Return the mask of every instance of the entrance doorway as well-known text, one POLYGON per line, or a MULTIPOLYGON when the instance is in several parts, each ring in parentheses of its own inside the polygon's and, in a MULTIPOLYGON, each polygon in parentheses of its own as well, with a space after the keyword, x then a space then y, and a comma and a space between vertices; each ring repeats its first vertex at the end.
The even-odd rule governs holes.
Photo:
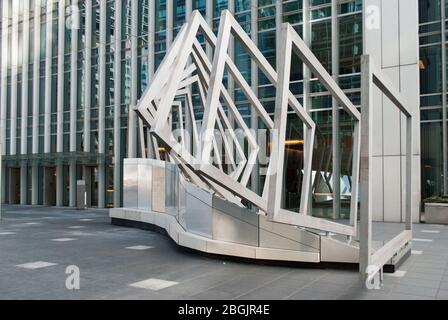
POLYGON ((55 206, 56 204, 56 168, 54 167, 45 167, 44 170, 44 189, 43 187, 44 200, 43 204, 46 206, 55 206))
POLYGON ((19 204, 20 202, 20 168, 10 168, 9 190, 9 203, 12 204, 19 204))

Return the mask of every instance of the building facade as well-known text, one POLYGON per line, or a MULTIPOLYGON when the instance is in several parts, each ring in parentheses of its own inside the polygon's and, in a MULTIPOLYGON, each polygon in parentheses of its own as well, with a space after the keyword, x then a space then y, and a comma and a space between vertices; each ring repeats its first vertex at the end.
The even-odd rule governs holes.
MULTIPOLYGON (((414 184, 416 218, 420 201, 420 170, 422 175, 421 189, 424 197, 444 192, 446 165, 446 120, 446 101, 445 38, 445 5, 437 0, 345 0, 142 0, 1 0, 1 139, 3 158, 2 201, 9 203, 74 206, 76 202, 76 182, 81 179, 86 181, 88 205, 102 207, 120 206, 122 202, 122 162, 124 158, 140 157, 144 151, 138 148, 137 117, 132 111, 180 28, 194 10, 199 10, 216 31, 221 11, 228 8, 274 67, 276 62, 276 35, 282 22, 290 22, 356 106, 360 105, 360 56, 371 53, 377 65, 383 68, 403 94, 408 97, 416 116, 415 126, 419 127, 419 67, 422 81, 420 88, 422 111, 422 171, 420 168, 420 136, 415 137, 414 156, 418 159, 414 184), (420 10, 420 61, 418 50, 418 14, 420 10)), ((325 216, 335 212, 342 217, 348 212, 352 147, 352 121, 347 114, 333 107, 332 98, 306 68, 295 62, 292 70, 293 90, 317 123, 317 129, 313 182, 313 214, 325 216)), ((404 170, 401 118, 398 114, 388 111, 388 101, 378 94, 380 108, 373 114, 382 120, 375 145, 379 174, 374 199, 382 203, 382 211, 376 213, 376 220, 404 221, 404 206, 399 200, 403 182, 395 174, 404 170)), ((292 118, 288 123, 288 159, 284 201, 289 208, 297 207, 299 173, 301 169, 302 126, 292 118)), ((249 56, 239 43, 233 41, 229 49, 238 67, 269 113, 274 111, 275 89, 251 61, 249 56)), ((256 115, 250 114, 248 102, 232 82, 227 84, 246 120, 253 128, 261 127, 256 115)), ((251 187, 256 190, 265 168, 260 163, 251 179, 251 187)))
POLYGON ((420 88, 421 98, 420 102, 421 108, 422 186, 422 198, 447 193, 447 128, 446 124, 447 118, 447 64, 446 60, 447 48, 447 29, 446 22, 448 11, 448 1, 438 0, 420 0, 419 30, 420 38, 420 69, 421 83, 420 88))

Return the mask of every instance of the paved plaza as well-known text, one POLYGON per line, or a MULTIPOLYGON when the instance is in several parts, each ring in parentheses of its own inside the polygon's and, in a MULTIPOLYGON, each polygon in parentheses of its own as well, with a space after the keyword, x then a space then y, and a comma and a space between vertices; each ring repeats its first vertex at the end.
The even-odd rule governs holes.
POLYGON ((415 225, 412 255, 394 274, 385 274, 384 285, 381 290, 368 290, 360 285, 359 274, 354 270, 298 266, 279 266, 258 264, 208 257, 178 248, 168 237, 154 232, 111 225, 107 210, 77 210, 65 208, 58 208, 23 206, 2 206, 3 213, 0 225, 0 299, 407 299, 448 299, 448 226, 421 224, 415 225), (69 266, 78 267, 80 274, 80 289, 70 290, 66 286, 66 279, 72 275, 69 266))

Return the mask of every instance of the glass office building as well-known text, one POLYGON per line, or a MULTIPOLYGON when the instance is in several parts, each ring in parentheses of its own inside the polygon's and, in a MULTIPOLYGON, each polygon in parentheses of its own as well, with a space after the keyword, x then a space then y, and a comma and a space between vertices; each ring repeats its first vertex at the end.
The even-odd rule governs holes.
MULTIPOLYGON (((3 201, 10 203, 75 206, 77 180, 86 180, 88 205, 101 207, 120 206, 122 197, 122 159, 128 157, 140 157, 143 151, 138 148, 138 120, 132 109, 142 94, 180 28, 193 10, 198 10, 217 31, 221 10, 229 9, 272 65, 276 64, 276 27, 285 21, 291 24, 346 93, 355 105, 360 105, 360 56, 364 53, 363 20, 367 0, 134 0, 1 0, 0 9, 2 13, 1 32, 1 139, 3 155, 3 201)), ((422 193, 423 197, 444 192, 446 169, 446 110, 445 5, 438 0, 420 0, 420 45, 422 145, 422 193)), ((342 109, 336 115, 331 97, 321 84, 299 63, 295 63, 291 74, 292 90, 311 114, 317 125, 316 148, 313 163, 313 215, 325 215, 331 212, 334 194, 332 178, 339 176, 338 195, 342 217, 348 211, 351 183, 350 179, 351 167, 353 122, 342 109), (339 118, 338 138, 339 154, 334 162, 332 122, 335 117, 339 118)), ((285 181, 285 206, 291 209, 298 208, 302 162, 303 126, 292 117, 288 122, 287 143, 287 177, 285 181)), ((268 112, 274 112, 275 89, 253 63, 241 45, 235 41, 228 49, 240 71, 255 91, 268 112)), ((229 80, 227 84, 248 124, 255 128, 262 126, 252 113, 244 96, 229 80)), ((251 187, 256 190, 266 168, 260 163, 251 179, 251 187)))
POLYGON ((447 30, 448 0, 420 0, 419 14, 420 52, 420 71, 421 83, 420 87, 421 101, 421 123, 422 193, 422 198, 441 194, 448 193, 447 186, 447 123, 447 71, 448 65, 446 61, 447 52, 447 30))

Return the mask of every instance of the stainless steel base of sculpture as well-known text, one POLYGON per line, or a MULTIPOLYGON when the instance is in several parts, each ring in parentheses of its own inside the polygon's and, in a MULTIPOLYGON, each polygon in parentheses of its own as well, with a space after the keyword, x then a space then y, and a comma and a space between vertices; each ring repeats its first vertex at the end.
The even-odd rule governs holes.
MULTIPOLYGON (((320 262, 359 263, 359 242, 355 240, 349 243, 337 235, 324 233, 295 226, 269 221, 266 216, 257 214, 210 193, 183 179, 176 165, 162 161, 150 159, 124 159, 124 208, 115 208, 110 210, 110 218, 149 224, 164 229, 172 240, 181 246, 207 253, 260 260, 320 263, 320 262)), ((393 258, 386 263, 393 265, 410 250, 410 246, 406 246, 393 258)), ((381 247, 383 243, 374 243, 374 247, 381 247)))

